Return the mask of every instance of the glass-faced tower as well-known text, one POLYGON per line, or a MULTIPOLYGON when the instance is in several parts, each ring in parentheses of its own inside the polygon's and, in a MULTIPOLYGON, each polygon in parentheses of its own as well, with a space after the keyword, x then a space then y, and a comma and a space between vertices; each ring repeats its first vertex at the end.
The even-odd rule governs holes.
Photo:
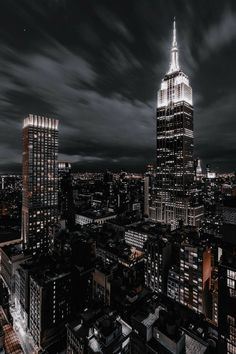
POLYGON ((173 27, 173 36, 171 52, 171 57, 169 69, 162 81, 157 100, 157 188, 156 215, 157 221, 170 224, 175 228, 180 220, 187 224, 195 224, 191 217, 192 211, 189 211, 190 203, 189 197, 194 177, 193 140, 193 118, 192 89, 189 83, 188 76, 180 69, 178 57, 178 49, 176 35, 176 25, 174 20, 173 27))

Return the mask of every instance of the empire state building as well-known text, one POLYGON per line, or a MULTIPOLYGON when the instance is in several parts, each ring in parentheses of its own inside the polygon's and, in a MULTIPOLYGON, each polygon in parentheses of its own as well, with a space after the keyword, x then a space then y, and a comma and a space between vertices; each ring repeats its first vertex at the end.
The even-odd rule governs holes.
POLYGON ((171 225, 172 229, 178 226, 180 220, 185 224, 199 226, 201 216, 203 211, 202 207, 191 204, 191 192, 194 180, 193 138, 193 114, 192 89, 189 83, 188 76, 180 69, 176 33, 176 24, 174 19, 173 28, 173 35, 171 51, 171 57, 169 69, 162 81, 157 97, 157 162, 157 185, 156 214, 156 220, 163 223, 171 225))

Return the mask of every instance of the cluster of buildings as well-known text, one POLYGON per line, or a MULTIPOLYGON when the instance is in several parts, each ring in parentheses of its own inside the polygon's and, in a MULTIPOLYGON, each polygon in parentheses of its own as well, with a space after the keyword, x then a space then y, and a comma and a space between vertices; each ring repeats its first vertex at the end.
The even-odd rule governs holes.
MULTIPOLYGON (((32 353, 103 354, 122 353, 145 354, 201 354, 205 353, 236 354, 236 181, 234 176, 216 176, 207 165, 207 173, 203 175, 200 160, 193 159, 193 114, 192 91, 188 78, 179 67, 175 22, 174 23, 170 67, 162 81, 157 100, 157 169, 149 164, 144 175, 125 173, 88 173, 72 174, 70 162, 58 161, 58 120, 30 114, 23 122, 23 166, 22 179, 18 176, 14 185, 7 176, 2 176, 1 193, 18 193, 22 186, 22 203, 15 210, 21 210, 21 237, 13 243, 8 240, 1 246, 1 268, 0 299, 5 319, 19 340, 19 352, 32 353)), ((6 342, 7 333, 1 320, 0 349, 8 353, 6 342)), ((8 212, 2 209, 0 217, 8 212)))

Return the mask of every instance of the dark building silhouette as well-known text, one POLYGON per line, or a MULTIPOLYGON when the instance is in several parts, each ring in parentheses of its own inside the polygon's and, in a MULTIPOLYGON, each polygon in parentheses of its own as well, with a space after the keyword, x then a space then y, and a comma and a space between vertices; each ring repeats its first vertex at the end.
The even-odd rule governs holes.
POLYGON ((218 316, 219 338, 219 353, 221 354, 228 353, 226 354, 236 353, 236 197, 229 197, 224 201, 223 222, 224 220, 223 229, 223 251, 219 267, 219 285, 218 316))
POLYGON ((73 190, 71 170, 71 164, 68 162, 59 162, 58 165, 59 192, 58 198, 59 202, 59 210, 61 221, 65 221, 65 227, 69 229, 70 230, 72 230, 75 224, 75 208, 73 194, 73 190))
POLYGON ((60 341, 61 336, 65 335, 65 325, 68 320, 70 320, 72 312, 72 285, 71 272, 59 270, 47 269, 43 269, 45 270, 36 272, 30 276, 29 288, 30 298, 29 323, 29 330, 35 342, 40 349, 44 349, 57 341, 60 341))

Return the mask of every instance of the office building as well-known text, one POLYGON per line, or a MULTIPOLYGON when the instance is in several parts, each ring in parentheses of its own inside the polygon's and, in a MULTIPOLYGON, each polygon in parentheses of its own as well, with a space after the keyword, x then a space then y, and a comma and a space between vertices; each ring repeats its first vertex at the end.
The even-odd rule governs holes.
POLYGON ((236 233, 236 197, 227 197, 224 202, 223 221, 223 251, 219 266, 219 277, 218 290, 219 294, 218 307, 218 316, 219 338, 219 352, 223 354, 236 354, 236 241, 235 237, 236 233))
POLYGON ((111 302, 111 283, 113 272, 113 265, 109 265, 107 264, 105 265, 101 265, 97 266, 93 273, 93 299, 102 303, 102 304, 110 306, 111 302))
POLYGON ((24 250, 22 246, 22 244, 18 244, 14 245, 4 246, 1 250, 1 277, 8 290, 12 303, 14 303, 15 289, 15 280, 16 272, 19 267, 25 260, 30 258, 30 256, 24 254, 24 250))
POLYGON ((158 228, 156 224, 151 222, 141 222, 130 225, 126 228, 125 233, 125 242, 132 247, 137 249, 141 251, 143 251, 144 247, 145 244, 148 239, 149 236, 153 236, 157 234, 158 230, 158 228))
POLYGON ((155 292, 161 293, 162 292, 166 294, 167 289, 167 285, 168 271, 170 267, 172 261, 171 256, 172 258, 172 245, 167 239, 160 236, 151 236, 145 244, 145 275, 144 273, 145 281, 145 285, 150 289, 155 292))
POLYGON ((207 316, 209 316, 210 309, 209 308, 209 294, 211 283, 211 274, 212 270, 211 257, 211 248, 203 243, 199 237, 196 236, 196 239, 190 237, 183 241, 181 245, 180 254, 180 302, 198 313, 202 313, 207 316))
POLYGON ((66 271, 60 270, 52 266, 52 269, 46 268, 41 271, 40 270, 30 275, 29 288, 30 303, 29 314, 29 330, 33 338, 36 345, 42 350, 58 341, 60 341, 65 334, 65 325, 70 319, 72 312, 72 286, 71 273, 66 271))
POLYGON ((58 177, 59 183, 58 204, 61 223, 65 228, 72 230, 75 224, 75 208, 73 194, 73 182, 71 172, 71 164, 68 162, 64 162, 60 161, 58 164, 58 177))
POLYGON ((200 226, 200 222, 203 212, 202 208, 191 203, 191 190, 194 179, 193 138, 193 112, 192 89, 189 83, 188 76, 180 69, 178 55, 178 49, 176 35, 176 25, 174 21, 170 66, 168 71, 162 81, 157 100, 157 170, 156 174, 157 182, 156 215, 153 217, 160 222, 171 225, 172 229, 176 228, 181 220, 187 225, 200 226))

